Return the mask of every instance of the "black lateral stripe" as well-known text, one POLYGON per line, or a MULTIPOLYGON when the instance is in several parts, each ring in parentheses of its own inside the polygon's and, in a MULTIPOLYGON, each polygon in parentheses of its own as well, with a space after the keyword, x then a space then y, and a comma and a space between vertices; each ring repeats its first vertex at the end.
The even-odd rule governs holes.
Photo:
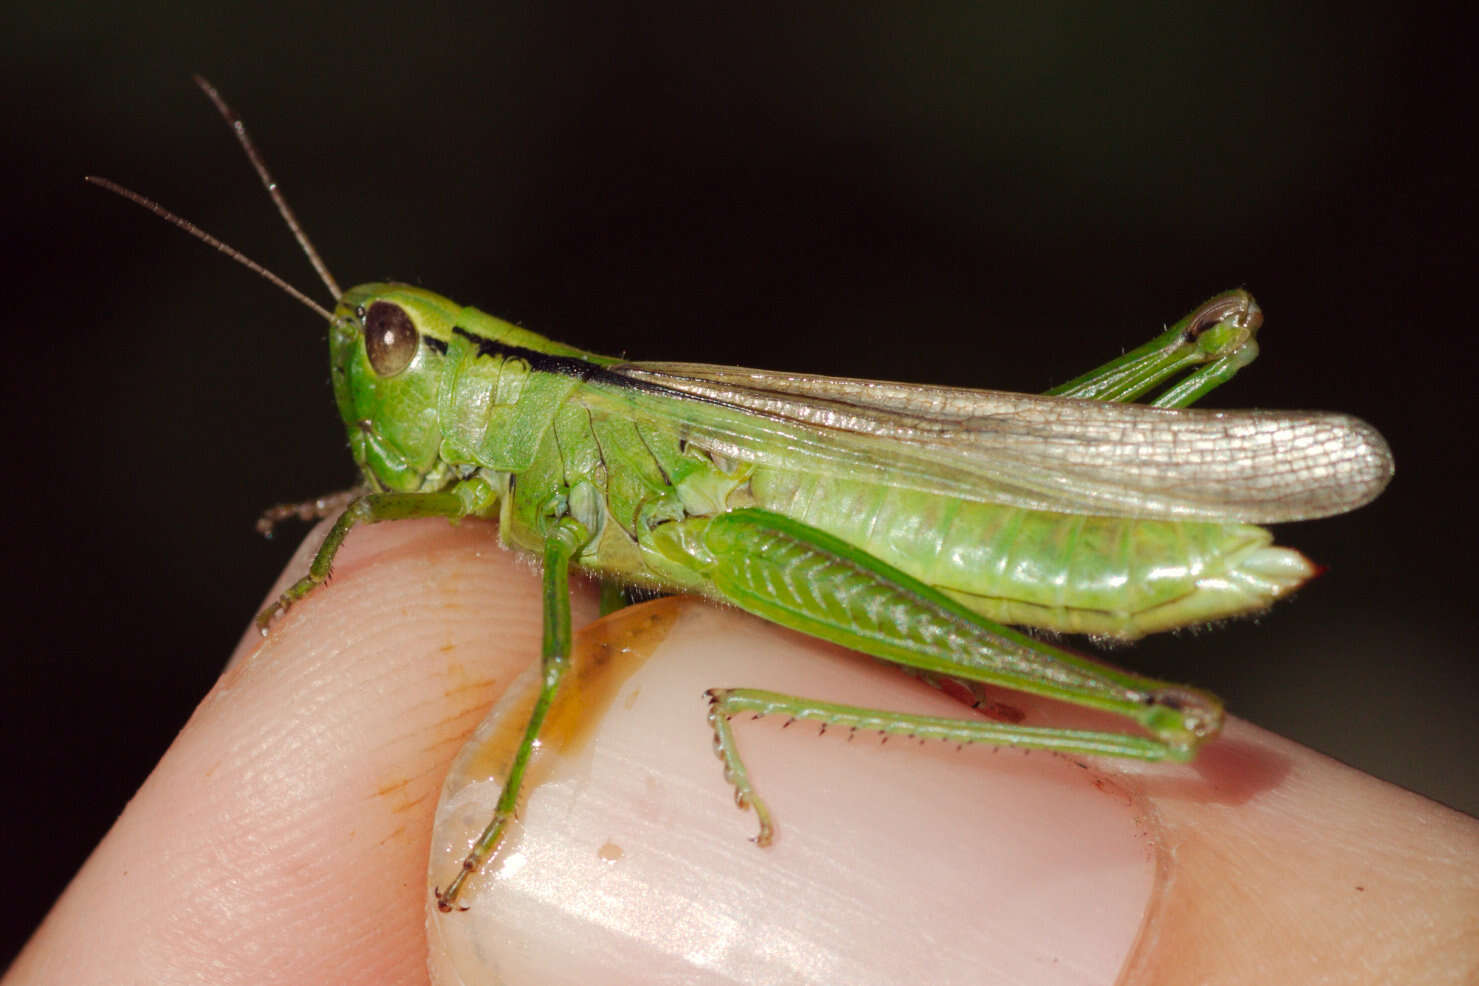
POLYGON ((693 401, 731 408, 747 413, 753 413, 722 400, 690 394, 657 384, 634 379, 615 373, 600 365, 577 357, 559 356, 522 347, 502 343, 476 334, 460 326, 455 326, 452 332, 477 345, 477 356, 504 359, 513 358, 525 361, 532 370, 570 376, 581 381, 670 397, 676 400, 693 401))
POLYGON ((448 349, 448 345, 445 341, 429 336, 422 335, 422 339, 429 349, 441 355, 445 355, 448 349))
POLYGON ((575 357, 557 356, 522 347, 505 344, 478 335, 460 326, 455 326, 452 331, 476 345, 479 356, 502 359, 514 358, 527 362, 532 370, 576 377, 583 381, 590 380, 601 368, 591 362, 575 357))

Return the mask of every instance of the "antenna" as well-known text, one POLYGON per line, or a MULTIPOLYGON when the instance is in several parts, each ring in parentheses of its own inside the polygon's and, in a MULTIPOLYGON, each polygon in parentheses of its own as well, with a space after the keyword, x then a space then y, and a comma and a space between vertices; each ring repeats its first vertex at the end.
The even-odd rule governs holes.
POLYGON ((194 75, 193 79, 211 101, 232 129, 263 184, 300 246, 322 280, 336 300, 341 297, 343 293, 305 232, 267 168, 265 162, 249 135, 241 118, 224 100, 214 86, 200 75, 194 75))
POLYGON ((185 232, 219 251, 265 279, 308 307, 326 320, 332 321, 332 313, 280 277, 234 248, 149 199, 108 179, 95 176, 84 176, 86 182, 103 188, 131 201, 185 232))

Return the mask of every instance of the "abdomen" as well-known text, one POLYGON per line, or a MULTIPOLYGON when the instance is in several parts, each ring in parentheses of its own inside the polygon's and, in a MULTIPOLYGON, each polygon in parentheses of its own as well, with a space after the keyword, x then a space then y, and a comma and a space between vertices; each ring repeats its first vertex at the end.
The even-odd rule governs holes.
POLYGON ((988 618, 1006 623, 1129 639, 1146 633, 1261 610, 1312 576, 1317 569, 1298 552, 1273 545, 1269 531, 1253 525, 1163 521, 1044 512, 962 500, 869 483, 756 468, 750 483, 756 504, 831 533, 945 591, 988 618))

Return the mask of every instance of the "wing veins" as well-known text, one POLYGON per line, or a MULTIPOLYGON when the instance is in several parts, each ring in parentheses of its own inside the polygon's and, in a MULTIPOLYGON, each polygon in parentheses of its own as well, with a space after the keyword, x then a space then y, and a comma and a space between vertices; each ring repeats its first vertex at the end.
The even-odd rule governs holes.
POLYGON ((622 397, 649 412, 681 418, 686 435, 736 459, 877 481, 965 498, 1040 509, 1122 516, 1264 522, 1313 518, 1352 509, 1376 497, 1391 476, 1391 457, 1381 436, 1358 418, 1326 412, 1217 411, 1172 409, 961 388, 906 384, 684 363, 627 363, 607 368, 612 377, 634 383, 622 397), (685 398, 689 405, 676 415, 670 402, 685 398))

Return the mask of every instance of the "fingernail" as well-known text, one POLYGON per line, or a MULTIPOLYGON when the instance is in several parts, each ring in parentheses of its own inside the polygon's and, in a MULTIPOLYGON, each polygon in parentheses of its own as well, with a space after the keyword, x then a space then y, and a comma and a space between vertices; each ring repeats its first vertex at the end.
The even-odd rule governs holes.
POLYGON ((757 791, 769 803, 778 831, 772 847, 756 847, 754 813, 738 810, 713 749, 704 691, 713 687, 757 687, 833 701, 936 715, 970 715, 953 700, 880 664, 738 613, 685 599, 668 599, 621 611, 578 635, 576 663, 507 840, 451 913, 437 911, 430 889, 445 886, 492 811, 508 759, 532 701, 532 686, 511 691, 454 764, 438 808, 428 880, 430 964, 436 983, 738 983, 1113 983, 1135 940, 1153 890, 1156 863, 1144 811, 1112 778, 1063 757, 890 738, 768 719, 734 722, 735 738, 757 791))

